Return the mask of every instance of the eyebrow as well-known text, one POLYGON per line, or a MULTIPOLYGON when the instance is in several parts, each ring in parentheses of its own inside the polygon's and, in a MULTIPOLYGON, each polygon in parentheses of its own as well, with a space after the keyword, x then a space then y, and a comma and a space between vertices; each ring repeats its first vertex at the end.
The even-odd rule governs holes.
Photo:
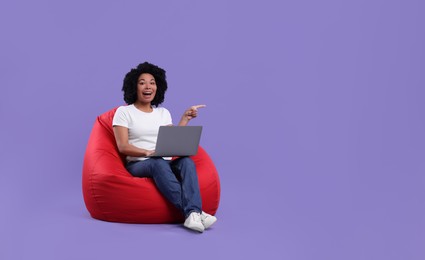
MULTIPOLYGON (((141 81, 145 81, 145 79, 140 79, 139 82, 141 81)), ((155 79, 153 78, 149 81, 155 81, 155 79)))

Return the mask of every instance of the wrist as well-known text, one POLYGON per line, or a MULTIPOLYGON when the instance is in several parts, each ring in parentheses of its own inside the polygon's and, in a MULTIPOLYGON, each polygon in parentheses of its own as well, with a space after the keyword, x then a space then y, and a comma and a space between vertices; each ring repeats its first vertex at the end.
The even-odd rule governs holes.
POLYGON ((179 124, 179 126, 183 126, 187 125, 188 121, 189 123, 189 119, 187 119, 187 118, 183 116, 180 121, 179 124))

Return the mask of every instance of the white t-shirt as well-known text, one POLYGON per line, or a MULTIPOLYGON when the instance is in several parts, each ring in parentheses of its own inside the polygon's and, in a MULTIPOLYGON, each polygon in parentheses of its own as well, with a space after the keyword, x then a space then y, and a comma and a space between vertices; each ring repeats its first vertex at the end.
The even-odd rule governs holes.
MULTIPOLYGON (((148 150, 155 150, 157 137, 160 126, 173 124, 170 112, 166 108, 160 107, 153 107, 153 112, 147 113, 138 109, 133 105, 121 106, 117 109, 112 122, 113 126, 122 126, 128 128, 128 139, 129 143, 137 147, 148 150)), ((148 158, 142 157, 137 157, 127 156, 127 161, 144 160, 148 158)), ((167 160, 172 158, 163 158, 167 160)))

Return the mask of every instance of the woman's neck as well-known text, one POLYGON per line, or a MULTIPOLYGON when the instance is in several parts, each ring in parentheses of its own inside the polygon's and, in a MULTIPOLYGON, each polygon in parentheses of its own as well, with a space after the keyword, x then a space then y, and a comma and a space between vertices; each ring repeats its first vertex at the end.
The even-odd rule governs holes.
POLYGON ((134 102, 134 106, 138 109, 144 112, 152 112, 153 110, 153 109, 150 103, 143 104, 141 103, 136 102, 135 104, 134 102))

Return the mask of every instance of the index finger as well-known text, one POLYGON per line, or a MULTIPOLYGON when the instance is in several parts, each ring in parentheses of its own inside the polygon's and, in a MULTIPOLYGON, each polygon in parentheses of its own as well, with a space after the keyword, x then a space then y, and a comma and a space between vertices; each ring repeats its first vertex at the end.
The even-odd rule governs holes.
POLYGON ((193 108, 191 109, 195 109, 202 108, 206 107, 206 105, 196 105, 191 107, 193 108))

